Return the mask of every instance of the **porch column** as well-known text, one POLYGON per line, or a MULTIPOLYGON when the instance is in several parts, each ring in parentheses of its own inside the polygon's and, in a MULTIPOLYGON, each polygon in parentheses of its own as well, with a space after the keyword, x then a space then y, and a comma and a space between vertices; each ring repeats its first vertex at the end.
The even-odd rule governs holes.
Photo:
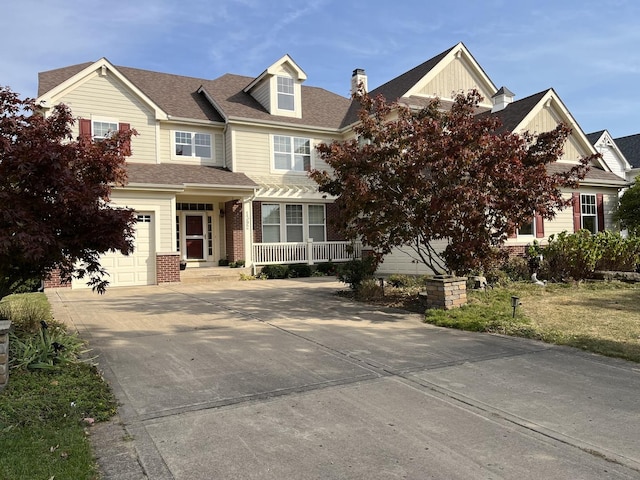
POLYGON ((253 250, 252 252, 253 240, 252 222, 253 212, 253 203, 251 198, 244 197, 242 201, 243 229, 243 235, 245 262, 246 267, 253 265, 253 250))

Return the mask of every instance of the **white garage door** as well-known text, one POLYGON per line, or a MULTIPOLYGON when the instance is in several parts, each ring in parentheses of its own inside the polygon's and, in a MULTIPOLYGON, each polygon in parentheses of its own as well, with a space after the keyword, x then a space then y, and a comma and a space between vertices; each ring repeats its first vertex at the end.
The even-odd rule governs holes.
MULTIPOLYGON (((143 213, 137 213, 137 222, 135 226, 134 252, 127 256, 117 253, 110 252, 101 256, 100 263, 110 275, 106 278, 111 286, 124 286, 147 285, 156 283, 155 247, 154 234, 154 217, 152 213, 143 213)), ((80 280, 74 280, 72 284, 73 288, 86 288, 86 281, 80 280)))

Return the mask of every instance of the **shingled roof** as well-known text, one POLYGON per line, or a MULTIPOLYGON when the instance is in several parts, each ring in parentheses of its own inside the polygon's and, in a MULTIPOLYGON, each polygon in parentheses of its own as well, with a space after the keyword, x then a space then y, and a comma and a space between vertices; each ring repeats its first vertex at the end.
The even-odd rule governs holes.
MULTIPOLYGON (((261 120, 323 128, 338 129, 351 103, 350 100, 321 88, 302 86, 302 118, 294 118, 269 114, 251 95, 242 91, 254 78, 238 75, 226 74, 214 80, 189 77, 119 66, 115 68, 167 114, 174 117, 223 122, 225 116, 253 120, 261 120), (205 96, 204 92, 212 98, 222 112, 217 111, 205 96)), ((39 73, 39 95, 42 95, 91 65, 91 62, 39 73)))
POLYGON ((633 168, 640 168, 640 134, 635 134, 627 136, 614 139, 616 144, 627 160, 633 168))
MULTIPOLYGON (((592 164, 583 181, 599 183, 610 183, 618 185, 626 184, 629 182, 615 174, 593 166, 592 164)), ((547 173, 551 175, 558 173, 565 173, 576 165, 560 162, 555 162, 547 165, 547 173)))
POLYGON ((482 113, 478 116, 487 115, 491 115, 500 119, 502 124, 500 131, 507 131, 512 132, 521 124, 524 119, 533 109, 547 93, 549 90, 543 91, 513 102, 503 109, 493 113, 489 112, 482 113))
POLYGON ((164 163, 160 164, 128 163, 126 167, 129 184, 178 185, 200 185, 220 187, 253 189, 259 186, 243 173, 235 173, 222 168, 198 165, 191 165, 164 163))
POLYGON ((590 143, 595 146, 595 143, 601 138, 605 131, 606 130, 601 130, 599 131, 586 134, 586 136, 590 143))

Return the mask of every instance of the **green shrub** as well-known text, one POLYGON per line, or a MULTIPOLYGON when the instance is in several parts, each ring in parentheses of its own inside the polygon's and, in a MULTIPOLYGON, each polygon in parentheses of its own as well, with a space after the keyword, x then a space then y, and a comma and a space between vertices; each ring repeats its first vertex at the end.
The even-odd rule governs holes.
POLYGON ((262 268, 261 273, 263 275, 270 279, 281 279, 288 278, 288 272, 289 268, 285 265, 267 265, 262 268))
POLYGON ((330 262, 326 262, 318 264, 317 263, 316 271, 319 272, 324 275, 332 276, 337 274, 337 268, 335 264, 333 262, 329 261, 330 262))
POLYGON ((640 239, 634 235, 624 239, 618 232, 606 231, 593 235, 587 230, 581 230, 572 234, 565 232, 549 237, 549 244, 544 248, 542 269, 549 278, 579 280, 592 277, 594 270, 633 271, 640 262, 640 239))
POLYGON ((229 260, 227 259, 220 259, 218 262, 218 266, 229 266, 229 260))
POLYGON ((622 237, 618 232, 605 231, 598 234, 595 238, 596 243, 601 250, 601 256, 596 263, 595 270, 624 271, 628 272, 635 271, 638 264, 640 264, 640 237, 633 235, 626 238, 622 237))
POLYGON ((338 278, 341 282, 349 284, 350 289, 357 290, 364 280, 372 278, 376 268, 374 259, 370 257, 365 258, 360 260, 356 259, 351 260, 341 265, 338 269, 338 278))
POLYGON ((530 268, 528 260, 522 257, 516 256, 511 256, 506 262, 501 269, 511 281, 520 281, 529 280, 531 276, 530 273, 530 268))
POLYGON ((293 264, 288 266, 288 278, 296 278, 311 277, 311 266, 304 264, 293 264))

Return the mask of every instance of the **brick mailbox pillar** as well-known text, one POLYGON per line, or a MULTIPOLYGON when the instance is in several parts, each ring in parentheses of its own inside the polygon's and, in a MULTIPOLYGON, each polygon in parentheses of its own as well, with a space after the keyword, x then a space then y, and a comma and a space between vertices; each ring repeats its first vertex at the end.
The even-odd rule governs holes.
POLYGON ((9 374, 9 368, 8 364, 9 358, 9 332, 11 321, 0 319, 0 393, 4 388, 8 382, 9 374))
POLYGON ((426 295, 426 304, 427 308, 438 308, 447 310, 459 307, 467 303, 466 286, 466 277, 457 277, 450 275, 437 275, 434 277, 425 281, 426 295))

